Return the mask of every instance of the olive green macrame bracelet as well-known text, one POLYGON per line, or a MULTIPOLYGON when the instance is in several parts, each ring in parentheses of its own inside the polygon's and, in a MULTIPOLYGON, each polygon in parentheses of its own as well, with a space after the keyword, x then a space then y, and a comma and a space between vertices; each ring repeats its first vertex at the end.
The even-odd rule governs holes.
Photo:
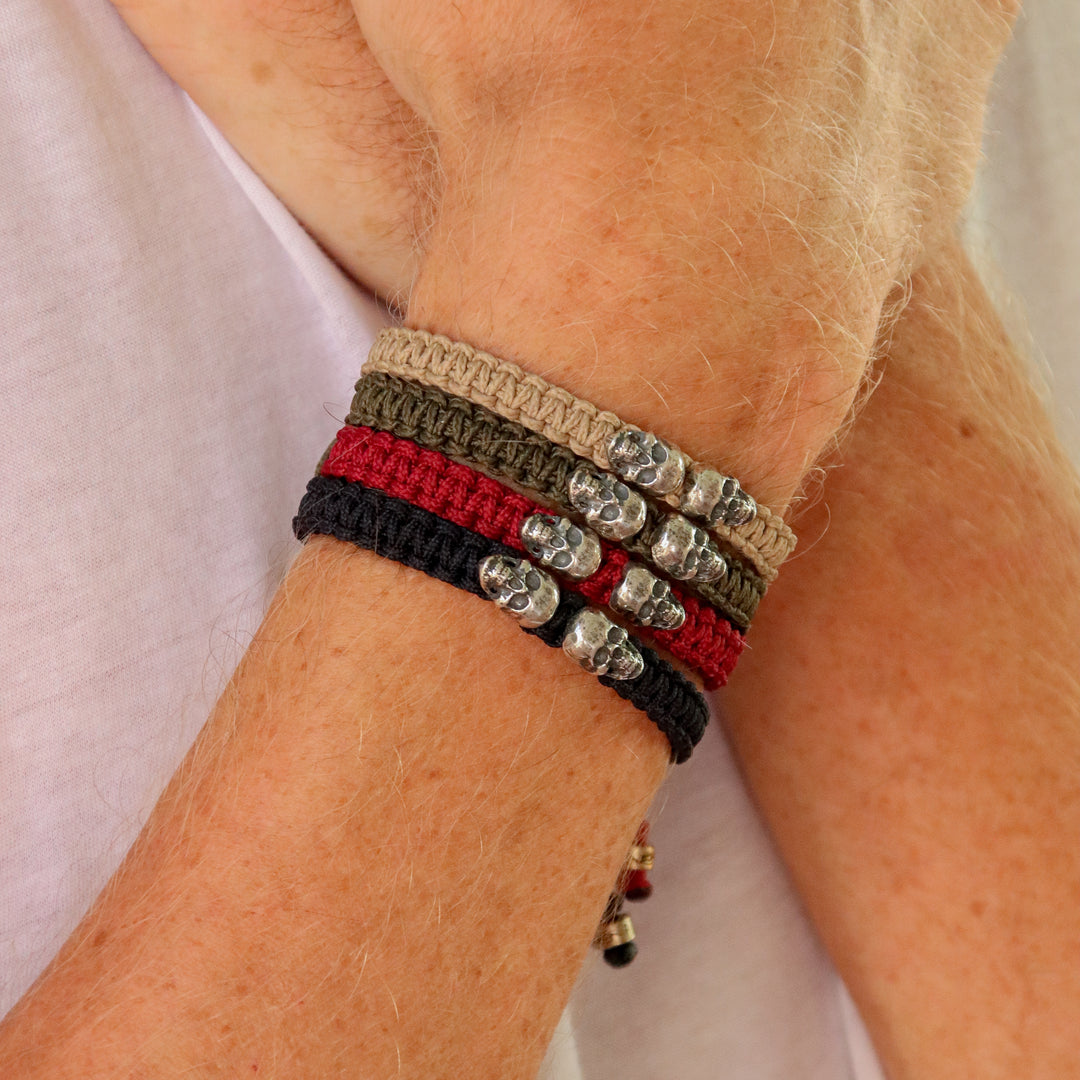
MULTIPOLYGON (((383 430, 472 465, 496 479, 508 482, 565 513, 576 513, 568 497, 569 481, 584 463, 566 447, 552 443, 548 439, 471 402, 441 390, 386 373, 372 372, 360 378, 346 423, 383 430)), ((740 629, 748 628, 765 589, 764 581, 735 558, 726 557, 726 573, 717 581, 683 581, 684 587, 689 588, 740 629)), ((638 532, 619 541, 626 550, 646 561, 652 561, 652 548, 647 538, 659 531, 662 515, 646 501, 644 523, 638 532)))

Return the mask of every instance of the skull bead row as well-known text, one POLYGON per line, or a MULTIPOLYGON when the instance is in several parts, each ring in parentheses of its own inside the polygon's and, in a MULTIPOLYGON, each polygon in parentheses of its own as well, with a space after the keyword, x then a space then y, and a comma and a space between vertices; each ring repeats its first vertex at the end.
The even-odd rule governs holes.
MULTIPOLYGON (((591 530, 579 526, 568 518, 547 514, 534 514, 525 519, 521 527, 520 536, 526 550, 543 566, 556 571, 573 580, 583 580, 593 575, 599 568, 603 552, 599 539, 591 530)), ((612 608, 638 624, 662 630, 677 630, 685 620, 685 610, 672 593, 670 585, 639 564, 628 563, 608 602, 612 608)))
MULTIPOLYGON (((582 514, 589 525, 605 538, 621 541, 635 535, 644 527, 647 517, 644 498, 614 476, 582 465, 569 477, 568 496, 571 505, 582 514)), ((676 580, 707 582, 721 579, 729 571, 725 558, 706 531, 678 513, 664 515, 650 540, 651 552, 655 564, 676 580)))
MULTIPOLYGON (((559 589, 554 579, 545 571, 526 560, 507 555, 491 555, 482 560, 479 567, 480 584, 488 598, 527 629, 541 626, 554 616, 559 605, 559 589)), ((627 632, 596 609, 584 608, 570 619, 562 640, 562 649, 584 669, 599 676, 605 675, 619 681, 639 678, 644 670, 644 659, 627 632)))
POLYGON ((683 452, 668 442, 648 432, 627 428, 613 435, 607 444, 607 456, 613 470, 620 479, 652 494, 662 496, 679 492, 680 508, 684 514, 704 522, 711 528, 721 524, 731 527, 738 527, 750 523, 757 515, 757 504, 751 496, 742 490, 737 479, 689 461, 683 452))

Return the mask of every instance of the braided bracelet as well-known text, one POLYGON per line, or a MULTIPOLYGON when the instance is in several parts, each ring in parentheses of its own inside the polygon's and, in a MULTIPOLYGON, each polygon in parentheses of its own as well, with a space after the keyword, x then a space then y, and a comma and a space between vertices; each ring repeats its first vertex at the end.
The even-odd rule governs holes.
POLYGON ((705 700, 689 679, 594 610, 580 592, 559 588, 536 567, 519 572, 523 582, 516 582, 509 567, 522 565, 514 550, 385 493, 335 476, 317 476, 310 481, 293 523, 294 534, 302 541, 312 534, 329 535, 371 551, 513 611, 524 602, 533 604, 532 582, 523 581, 527 577, 548 578, 540 591, 548 602, 540 623, 522 627, 551 647, 560 646, 583 661, 587 653, 594 657, 605 650, 620 662, 634 661, 635 676, 621 678, 601 673, 599 680, 648 716, 668 739, 673 763, 685 762, 704 732, 708 716, 705 700), (590 651, 588 639, 597 619, 619 633, 599 649, 590 651), (494 568, 486 589, 479 572, 485 564, 494 568), (583 627, 584 618, 592 616, 594 624, 583 627))
POLYGON ((771 580, 795 546, 795 536, 780 517, 745 494, 735 480, 691 461, 676 447, 628 425, 612 412, 604 411, 512 363, 439 335, 403 328, 389 328, 377 334, 365 369, 399 375, 436 387, 479 404, 542 435, 560 445, 652 493, 691 516, 705 520, 716 534, 751 561, 766 580, 771 580))
POLYGON ((345 427, 340 431, 320 470, 322 474, 359 482, 417 506, 479 534, 539 559, 545 565, 577 579, 574 587, 592 603, 609 606, 650 631, 669 653, 701 673, 708 691, 725 684, 743 648, 743 636, 712 609, 634 565, 624 551, 563 520, 550 517, 541 506, 472 469, 390 433, 365 427, 345 427))
MULTIPOLYGON (((375 372, 360 378, 347 419, 349 424, 391 431, 424 447, 469 462, 491 475, 522 488, 567 514, 584 511, 592 524, 591 503, 575 502, 574 484, 580 484, 583 462, 568 449, 464 399, 401 377, 375 372)), ((717 581, 684 580, 685 584, 742 629, 748 628, 765 589, 763 581, 733 558, 720 556, 726 570, 717 581)), ((645 500, 638 530, 618 540, 628 552, 650 563, 657 561, 651 537, 664 535, 661 517, 645 500)), ((592 478, 592 490, 617 493, 588 467, 584 470, 592 478)), ((605 514, 610 503, 600 500, 598 515, 605 514)))

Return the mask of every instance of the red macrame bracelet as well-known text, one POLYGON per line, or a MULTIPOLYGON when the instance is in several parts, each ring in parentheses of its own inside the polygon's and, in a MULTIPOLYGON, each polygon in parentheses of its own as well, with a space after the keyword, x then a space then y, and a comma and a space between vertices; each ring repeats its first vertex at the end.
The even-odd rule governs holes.
MULTIPOLYGON (((543 507, 482 474, 435 451, 426 450, 411 441, 365 427, 348 426, 341 429, 320 470, 322 475, 339 477, 373 487, 519 551, 526 552, 520 533, 522 522, 533 514, 548 512, 543 507)), ((679 629, 666 631, 652 628, 648 631, 670 654, 700 673, 708 691, 724 685, 745 644, 742 635, 713 609, 692 595, 673 586, 673 593, 685 609, 686 619, 679 629)), ((602 540, 602 561, 595 575, 575 583, 575 588, 595 604, 607 604, 630 558, 623 549, 602 540)))

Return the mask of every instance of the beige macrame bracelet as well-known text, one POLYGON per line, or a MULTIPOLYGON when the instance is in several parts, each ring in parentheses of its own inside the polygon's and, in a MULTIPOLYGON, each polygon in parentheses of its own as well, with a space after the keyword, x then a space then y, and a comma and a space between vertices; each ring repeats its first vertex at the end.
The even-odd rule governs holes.
MULTIPOLYGON (((612 468, 606 448, 613 437, 622 432, 637 431, 613 413, 604 411, 510 362, 437 334, 405 328, 388 328, 377 334, 364 370, 385 372, 433 386, 482 406, 539 434, 608 470, 612 468)), ((753 519, 743 524, 729 525, 720 522, 710 525, 711 532, 753 563, 765 581, 775 580, 778 568, 795 547, 796 537, 779 515, 758 504, 753 519)), ((658 497, 672 507, 681 507, 678 491, 658 497)))

